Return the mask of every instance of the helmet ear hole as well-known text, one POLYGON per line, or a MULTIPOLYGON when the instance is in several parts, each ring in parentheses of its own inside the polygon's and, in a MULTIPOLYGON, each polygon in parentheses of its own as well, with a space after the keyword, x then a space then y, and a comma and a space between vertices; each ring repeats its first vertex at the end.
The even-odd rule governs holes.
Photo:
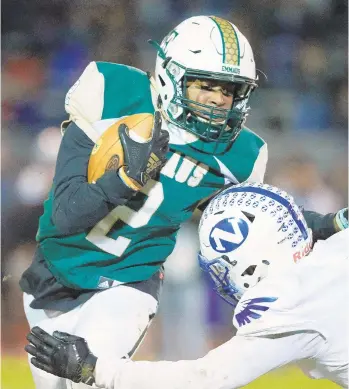
POLYGON ((252 265, 248 267, 241 275, 242 276, 248 275, 252 276, 253 275, 256 268, 256 265, 252 265))
POLYGON ((245 211, 241 211, 249 220, 252 224, 255 218, 255 215, 253 215, 245 211))

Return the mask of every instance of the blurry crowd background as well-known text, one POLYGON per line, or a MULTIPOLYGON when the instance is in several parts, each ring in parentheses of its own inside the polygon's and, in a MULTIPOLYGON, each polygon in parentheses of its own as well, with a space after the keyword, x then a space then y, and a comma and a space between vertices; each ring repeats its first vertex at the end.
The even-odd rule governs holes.
MULTIPOLYGON (((50 187, 61 137, 59 127, 66 116, 64 109, 64 95, 91 59, 123 63, 153 72, 156 52, 146 41, 151 38, 159 41, 177 24, 189 16, 214 14, 231 20, 247 36, 254 50, 261 85, 251 98, 251 113, 246 124, 268 141, 270 157, 266 181, 289 190, 307 209, 323 212, 333 212, 347 204, 348 167, 347 152, 348 99, 347 58, 347 2, 343 0, 180 0, 15 0, 3 0, 2 5, 2 231, 2 344, 4 353, 21 354, 27 330, 18 283, 21 274, 31 261, 35 246, 34 239, 43 201, 50 187)), ((196 261, 197 241, 195 220, 185 226, 178 245, 167 266, 167 281, 160 315, 143 347, 143 354, 151 358, 168 358, 195 357, 231 335, 230 308, 213 295, 199 271, 196 261)))

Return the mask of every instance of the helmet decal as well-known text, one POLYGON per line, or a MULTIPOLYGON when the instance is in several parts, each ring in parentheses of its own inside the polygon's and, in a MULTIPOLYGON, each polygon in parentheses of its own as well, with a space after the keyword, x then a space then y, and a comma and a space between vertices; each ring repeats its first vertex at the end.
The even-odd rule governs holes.
POLYGON ((237 35, 233 26, 230 22, 224 19, 214 16, 209 17, 215 22, 221 34, 223 47, 223 62, 229 64, 236 65, 240 65, 240 49, 238 40, 237 35))
POLYGON ((230 252, 236 249, 244 242, 247 237, 249 229, 246 221, 245 220, 232 217, 233 218, 227 218, 220 221, 213 227, 209 236, 209 240, 211 245, 214 250, 220 253, 225 253, 230 252))
POLYGON ((169 33, 163 40, 160 46, 165 54, 167 53, 167 48, 168 44, 174 40, 178 35, 178 33, 174 28, 173 30, 169 32, 169 33))
POLYGON ((279 299, 276 297, 259 297, 257 298, 250 299, 241 302, 240 309, 238 313, 237 312, 235 317, 239 327, 243 326, 249 323, 254 319, 259 319, 262 315, 262 313, 270 309, 270 306, 266 306, 265 303, 271 303, 279 299))

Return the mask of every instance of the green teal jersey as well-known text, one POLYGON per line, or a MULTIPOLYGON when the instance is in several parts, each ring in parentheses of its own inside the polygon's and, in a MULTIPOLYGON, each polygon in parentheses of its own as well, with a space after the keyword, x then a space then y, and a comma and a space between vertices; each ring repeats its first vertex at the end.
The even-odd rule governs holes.
MULTIPOLYGON (((52 221, 52 212, 53 190, 44 205, 44 213, 40 219, 37 240, 50 270, 62 284, 72 288, 83 289, 97 289, 110 286, 110 281, 116 284, 145 280, 152 276, 164 262, 174 249, 177 233, 182 223, 189 219, 200 202, 210 197, 226 183, 238 183, 246 180, 263 181, 267 157, 267 150, 265 142, 253 132, 244 128, 230 149, 223 154, 213 155, 198 151, 195 146, 203 142, 196 137, 189 142, 181 140, 180 135, 186 132, 177 128, 171 128, 165 121, 164 125, 170 133, 170 150, 168 154, 168 161, 162 169, 157 181, 151 179, 137 195, 131 198, 126 204, 117 206, 93 227, 79 233, 67 235, 61 234, 52 221)), ((99 62, 92 62, 68 93, 66 100, 66 109, 73 121, 94 141, 111 125, 121 117, 143 112, 155 113, 156 93, 152 88, 149 78, 145 73, 137 69, 123 65, 99 62)))

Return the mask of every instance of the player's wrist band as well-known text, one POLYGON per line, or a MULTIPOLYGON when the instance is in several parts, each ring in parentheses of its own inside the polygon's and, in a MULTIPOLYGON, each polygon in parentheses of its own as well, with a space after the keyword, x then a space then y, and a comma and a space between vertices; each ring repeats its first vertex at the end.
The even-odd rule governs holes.
POLYGON ((335 221, 336 229, 339 231, 346 229, 349 225, 348 223, 348 219, 345 217, 344 212, 348 209, 346 208, 341 209, 343 210, 338 211, 335 217, 335 221))

